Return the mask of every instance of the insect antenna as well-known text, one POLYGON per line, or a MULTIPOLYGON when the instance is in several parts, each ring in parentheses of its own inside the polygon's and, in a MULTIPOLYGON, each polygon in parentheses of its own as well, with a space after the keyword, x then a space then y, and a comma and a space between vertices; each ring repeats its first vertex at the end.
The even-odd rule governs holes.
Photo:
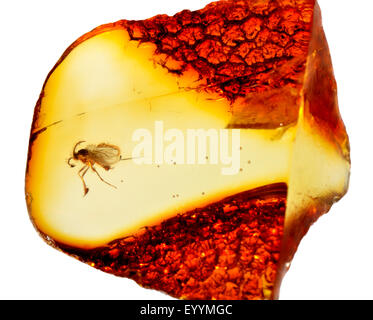
POLYGON ((71 157, 67 160, 67 164, 72 168, 76 167, 75 166, 74 164, 71 164, 71 160, 75 159, 72 157, 71 157))
POLYGON ((76 143, 75 147, 74 145, 73 154, 76 155, 77 154, 76 150, 77 146, 87 141, 78 141, 80 142, 76 143))
POLYGON ((122 156, 120 156, 120 161, 126 161, 128 160, 139 159, 143 157, 134 157, 126 158, 122 158, 122 156))

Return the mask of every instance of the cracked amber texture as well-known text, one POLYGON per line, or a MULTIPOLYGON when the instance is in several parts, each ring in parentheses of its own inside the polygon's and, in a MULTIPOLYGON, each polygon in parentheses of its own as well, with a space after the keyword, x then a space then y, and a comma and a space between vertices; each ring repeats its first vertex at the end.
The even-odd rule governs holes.
POLYGON ((310 0, 215 1, 203 9, 192 12, 185 10, 172 17, 162 15, 143 21, 123 20, 99 27, 80 38, 66 51, 48 76, 35 110, 31 134, 26 179, 26 197, 31 218, 36 228, 48 243, 85 262, 106 272, 131 278, 143 286, 163 291, 175 297, 189 299, 270 299, 278 297, 281 280, 301 239, 313 222, 347 191, 350 164, 348 138, 339 113, 334 75, 317 2, 310 0), (156 165, 138 166, 130 161, 118 162, 104 170, 96 166, 102 181, 94 173, 95 163, 81 155, 75 159, 77 168, 66 165, 77 142, 85 141, 93 146, 105 144, 120 149, 124 158, 130 157, 134 144, 130 135, 137 127, 153 130, 154 121, 162 120, 167 128, 177 128, 185 132, 191 128, 241 129, 240 173, 233 176, 222 176, 217 165, 156 165), (77 174, 88 163, 85 180, 90 192, 83 196, 81 182, 77 174))

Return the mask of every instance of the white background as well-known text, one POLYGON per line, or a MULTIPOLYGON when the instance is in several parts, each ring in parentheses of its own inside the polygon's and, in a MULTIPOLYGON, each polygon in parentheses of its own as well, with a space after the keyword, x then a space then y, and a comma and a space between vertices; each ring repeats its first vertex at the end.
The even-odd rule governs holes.
MULTIPOLYGON (((166 295, 139 287, 133 281, 112 276, 96 270, 49 247, 38 236, 29 220, 24 199, 24 180, 29 134, 35 104, 46 76, 66 48, 77 38, 98 25, 123 19, 144 19, 159 13, 174 14, 183 9, 199 9, 211 1, 203 0, 158 0, 154 1, 144 0, 92 0, 86 1, 17 0, 0 2, 0 88, 1 92, 0 135, 0 299, 170 299, 166 295)), ((373 67, 372 23, 373 2, 369 0, 318 0, 323 11, 324 25, 332 54, 339 90, 340 108, 350 136, 352 149, 352 173, 349 193, 313 226, 301 244, 289 272, 284 279, 281 291, 281 299, 373 299, 373 269, 372 235, 373 231, 373 154, 372 150, 373 110, 372 94, 373 90, 373 67)))

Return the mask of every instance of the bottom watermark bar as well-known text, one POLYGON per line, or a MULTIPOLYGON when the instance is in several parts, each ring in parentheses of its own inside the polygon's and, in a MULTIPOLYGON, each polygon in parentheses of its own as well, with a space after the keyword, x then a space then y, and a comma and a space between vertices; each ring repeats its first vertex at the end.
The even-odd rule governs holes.
MULTIPOLYGON (((358 301, 353 301, 351 308, 348 301, 277 301, 224 301, 156 300, 147 301, 141 300, 54 300, 46 302, 48 306, 54 305, 53 309, 61 319, 85 319, 96 318, 108 320, 114 319, 133 320, 150 319, 154 320, 171 319, 229 319, 250 320, 275 319, 285 317, 289 320, 303 318, 305 312, 310 319, 319 319, 321 314, 324 318, 335 318, 336 309, 346 314, 350 307, 353 312, 351 317, 346 318, 357 319, 366 317, 370 309, 364 310, 364 303, 370 308, 370 301, 365 301, 356 306, 358 301), (358 317, 359 311, 364 311, 364 317, 358 317)), ((23 317, 25 308, 31 314, 42 315, 45 300, 14 301, 0 301, 3 314, 10 314, 12 318, 18 316, 23 317), (22 304, 27 304, 23 309, 22 304)))

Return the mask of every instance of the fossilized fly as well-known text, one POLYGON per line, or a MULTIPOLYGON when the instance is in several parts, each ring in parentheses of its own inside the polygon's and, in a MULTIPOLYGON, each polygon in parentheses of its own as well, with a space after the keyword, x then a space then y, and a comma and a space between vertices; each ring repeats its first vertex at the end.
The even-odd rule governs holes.
POLYGON ((96 164, 104 169, 108 172, 116 164, 120 161, 129 160, 133 158, 122 158, 120 148, 114 145, 109 144, 105 143, 96 144, 90 144, 85 147, 78 150, 78 146, 86 141, 80 141, 76 143, 73 149, 73 155, 69 158, 67 162, 70 167, 74 167, 76 166, 70 162, 74 160, 82 162, 85 165, 78 171, 78 175, 81 180, 83 184, 84 192, 84 196, 89 192, 89 188, 87 188, 84 177, 90 168, 98 177, 101 181, 114 188, 116 188, 116 186, 104 180, 100 175, 95 167, 96 164))

